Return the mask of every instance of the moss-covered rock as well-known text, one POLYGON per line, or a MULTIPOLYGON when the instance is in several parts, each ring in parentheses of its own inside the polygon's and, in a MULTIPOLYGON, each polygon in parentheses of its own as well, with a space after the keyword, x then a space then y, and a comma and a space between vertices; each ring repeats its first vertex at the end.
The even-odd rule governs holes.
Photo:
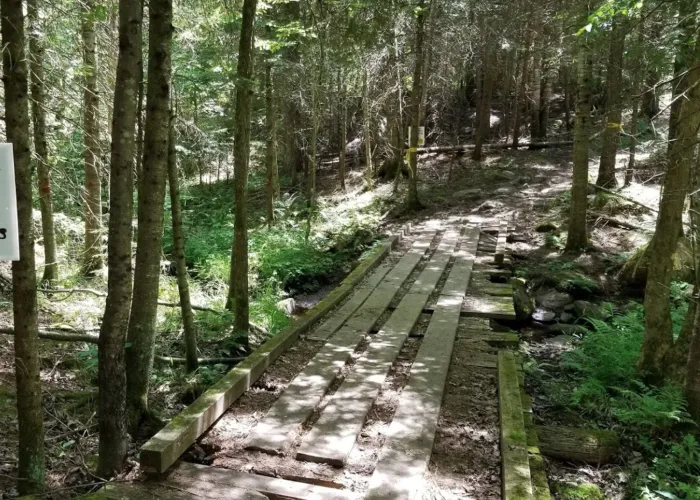
POLYGON ((558 500, 605 500, 605 496, 598 486, 590 483, 576 484, 558 482, 553 484, 552 490, 558 500))
MULTIPOLYGON (((647 279, 650 257, 647 244, 639 248, 629 259, 622 268, 618 276, 620 284, 626 287, 631 288, 644 289, 647 279)), ((693 257, 692 248, 688 239, 684 238, 680 240, 673 258, 673 279, 689 282, 693 280, 693 257)))

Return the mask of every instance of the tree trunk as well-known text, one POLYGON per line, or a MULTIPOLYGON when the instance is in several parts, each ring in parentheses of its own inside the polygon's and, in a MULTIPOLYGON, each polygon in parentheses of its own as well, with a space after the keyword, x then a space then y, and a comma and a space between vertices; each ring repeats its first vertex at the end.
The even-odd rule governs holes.
POLYGON ((514 117, 513 134, 513 149, 519 147, 520 130, 522 126, 522 117, 523 113, 520 108, 525 101, 527 86, 528 64, 530 56, 530 48, 532 36, 531 31, 526 24, 526 32, 524 46, 522 56, 521 73, 518 88, 516 91, 513 113, 514 117))
POLYGON ((244 347, 248 347, 249 316, 248 273, 248 233, 247 218, 248 172, 250 151, 252 82, 253 76, 254 22, 258 0, 244 0, 237 66, 234 148, 235 203, 234 212, 234 236, 231 261, 231 272, 229 288, 228 307, 234 309, 234 333, 244 347))
POLYGON ((340 70, 339 71, 339 90, 338 88, 340 99, 340 123, 339 168, 339 185, 341 190, 346 191, 345 176, 346 178, 346 156, 347 134, 347 92, 345 82, 341 83, 342 77, 340 70))
POLYGON ((45 474, 44 455, 44 435, 38 340, 36 284, 34 242, 32 219, 32 184, 28 102, 27 98, 28 84, 25 49, 24 18, 22 0, 0 0, 0 6, 5 107, 5 120, 7 139, 13 146, 19 231, 20 260, 12 263, 13 311, 15 334, 15 368, 18 422, 18 478, 19 495, 38 493, 43 490, 45 474))
POLYGON ((571 212, 569 223, 566 251, 571 252, 579 252, 588 245, 587 226, 587 202, 588 186, 589 136, 591 105, 590 99, 591 91, 592 60, 586 35, 581 35, 579 43, 579 51, 577 65, 578 94, 576 105, 573 160, 573 176, 571 212))
POLYGON ((481 91, 479 97, 478 107, 477 130, 474 150, 471 157, 475 161, 481 161, 483 158, 483 144, 487 142, 490 130, 490 113, 492 92, 494 84, 493 80, 493 76, 495 72, 495 58, 490 46, 491 42, 486 24, 482 15, 480 21, 482 36, 481 61, 481 72, 482 78, 481 91))
POLYGON ((27 0, 27 8, 31 86, 31 109, 32 113, 35 151, 37 160, 37 169, 39 204, 41 213, 44 251, 45 256, 42 282, 48 282, 49 286, 58 279, 58 272, 57 251, 54 227, 52 202, 51 181, 46 134, 46 93, 44 83, 44 71, 43 67, 44 51, 43 43, 41 39, 41 30, 37 0, 27 0))
MULTIPOLYGON (((696 66, 688 74, 688 90, 678 115, 677 138, 673 144, 663 185, 663 192, 660 204, 655 233, 649 245, 651 256, 644 301, 646 330, 639 363, 640 370, 646 373, 652 381, 664 378, 666 366, 665 359, 673 344, 673 337, 668 290, 670 285, 674 254, 682 231, 682 215, 690 178, 690 172, 696 148, 697 133, 700 122, 700 67, 696 66)), ((696 44, 693 56, 693 65, 700 63, 700 44, 696 44)))
POLYGON ((101 203, 100 150, 99 100, 97 85, 97 74, 95 18, 95 0, 85 0, 82 5, 81 31, 83 47, 83 60, 85 75, 83 99, 84 103, 83 116, 83 128, 85 183, 83 200, 85 231, 85 248, 83 258, 83 272, 84 276, 92 276, 104 266, 102 251, 101 232, 102 207, 101 203))
POLYGON ((630 127, 630 137, 629 156, 625 174, 624 187, 629 186, 632 182, 634 178, 634 173, 636 160, 637 135, 638 131, 637 122, 639 118, 639 98, 634 98, 630 127))
POLYGON ((180 196, 177 162, 177 156, 175 134, 175 115, 173 112, 168 139, 168 177, 171 205, 173 244, 174 258, 176 266, 177 281, 180 300, 184 334, 187 371, 192 372, 198 368, 197 344, 197 335, 190 295, 188 280, 189 280, 185 255, 185 250, 183 226, 183 217, 180 196))
POLYGON ((99 427, 99 457, 98 472, 101 477, 109 478, 121 472, 126 458, 128 439, 126 425, 126 394, 127 382, 125 352, 126 335, 128 330, 132 287, 132 239, 134 155, 136 147, 135 129, 138 111, 137 95, 142 73, 142 12, 140 0, 119 0, 119 47, 114 98, 110 171, 110 204, 108 250, 108 289, 105 310, 98 343, 99 427))
POLYGON ((365 68, 363 72, 363 135, 365 150, 365 179, 366 185, 369 190, 373 190, 373 168, 372 164, 371 133, 371 122, 369 96, 369 74, 368 76, 369 69, 365 68))
MULTIPOLYGON (((394 179, 393 190, 393 194, 398 194, 401 176, 404 169, 404 146, 405 142, 404 131, 404 123, 403 116, 404 112, 403 93, 403 84, 401 68, 399 45, 399 33, 400 27, 398 22, 395 22, 393 33, 394 62, 396 70, 396 81, 397 95, 396 97, 397 113, 395 126, 397 130, 397 141, 395 154, 397 167, 394 179)), ((392 1, 392 8, 397 6, 392 1)))
POLYGON ((678 117, 683 99, 684 94, 688 88, 688 80, 687 73, 692 55, 692 45, 686 42, 692 38, 696 26, 695 17, 695 9, 697 5, 697 0, 680 0, 678 9, 680 37, 676 49, 674 61, 674 76, 676 79, 672 85, 672 98, 670 112, 668 135, 668 151, 670 155, 672 143, 676 140, 677 136, 678 117))
POLYGON ((531 120, 530 124, 531 142, 535 142, 540 139, 540 125, 542 74, 542 62, 543 36, 540 32, 535 35, 535 44, 533 56, 533 66, 531 92, 531 120))
POLYGON ((415 68, 414 68, 411 109, 411 119, 413 132, 410 137, 409 162, 409 186, 406 205, 408 210, 417 210, 423 207, 418 197, 417 182, 418 177, 417 172, 417 163, 418 131, 420 124, 420 113, 422 90, 423 63, 424 53, 423 43, 425 26, 425 21, 428 9, 425 5, 425 0, 419 0, 417 18, 415 48, 414 52, 415 56, 415 68))
POLYGON ((277 160, 276 114, 274 98, 274 92, 272 70, 272 63, 268 62, 265 69, 266 109, 266 117, 267 139, 266 147, 267 183, 267 221, 268 225, 272 225, 274 218, 274 202, 279 196, 279 182, 277 160))
POLYGON ((617 182, 615 174, 617 151, 622 118, 622 88, 623 84, 622 73, 626 27, 626 23, 614 18, 610 38, 610 47, 607 68, 607 95, 605 125, 598 177, 595 185, 611 189, 617 187, 617 182))
POLYGON ((131 429, 137 430, 141 422, 151 420, 148 408, 148 390, 152 367, 155 340, 163 229, 165 189, 168 163, 168 148, 172 33, 172 0, 151 0, 149 7, 149 45, 146 117, 144 132, 144 153, 142 177, 139 182, 138 233, 132 304, 128 333, 127 366, 127 399, 131 429))
POLYGON ((552 75, 546 72, 543 76, 544 86, 543 84, 542 96, 540 106, 539 126, 540 125, 539 137, 541 141, 545 141, 547 139, 548 131, 548 126, 550 111, 550 103, 552 92, 552 88, 553 84, 552 79, 552 75))

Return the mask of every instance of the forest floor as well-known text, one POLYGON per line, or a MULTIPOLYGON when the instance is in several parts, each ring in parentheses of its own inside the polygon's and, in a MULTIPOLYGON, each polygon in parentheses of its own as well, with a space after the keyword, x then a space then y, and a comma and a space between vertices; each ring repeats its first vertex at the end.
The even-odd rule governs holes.
MULTIPOLYGON (((545 262, 560 262, 565 229, 561 222, 568 216, 568 193, 571 183, 571 151, 566 149, 531 151, 504 151, 488 156, 481 165, 454 155, 428 155, 421 158, 420 196, 426 208, 416 214, 405 214, 393 200, 390 183, 379 184, 374 192, 363 192, 361 171, 351 171, 348 193, 338 192, 332 165, 319 171, 320 197, 329 214, 321 223, 331 225, 342 219, 363 220, 347 231, 356 234, 366 219, 371 219, 369 232, 379 230, 390 232, 409 221, 416 225, 439 224, 442 228, 461 221, 489 221, 506 218, 516 227, 517 241, 511 245, 515 267, 525 274, 545 262), (535 229, 544 222, 554 227, 544 234, 535 229)), ((49 487, 57 491, 56 498, 67 497, 100 480, 89 471, 94 470, 96 447, 96 346, 42 341, 41 348, 49 487)), ((472 456, 460 458, 473 476, 449 482, 433 466, 435 498, 499 498, 498 440, 493 438, 497 425, 495 379, 478 379, 467 373, 454 373, 449 376, 471 380, 469 400, 487 402, 485 411, 446 402, 446 411, 454 412, 452 418, 443 418, 437 446, 471 449, 472 456)), ((654 226, 654 214, 610 197, 602 205, 590 225, 593 250, 571 263, 601 283, 601 298, 617 293, 614 271, 628 254, 647 241, 654 226), (642 229, 621 229, 610 224, 617 217, 642 229)), ((0 499, 13 498, 16 461, 16 427, 12 338, 0 337, 0 499)), ((164 420, 178 412, 225 371, 225 367, 204 368, 190 377, 177 368, 159 366, 155 372, 151 398, 164 420)), ((234 439, 225 446, 236 450, 236 436, 244 435, 253 418, 271 404, 271 391, 281 391, 315 349, 302 342, 287 354, 288 363, 280 364, 282 373, 270 372, 256 385, 261 393, 257 403, 243 398, 228 412, 236 423, 230 430, 234 439)), ((79 294, 64 296, 41 297, 41 322, 43 327, 68 325, 85 331, 98 329, 104 299, 79 294)), ((174 309, 160 311, 158 353, 177 356, 180 348, 179 316, 174 309)), ((379 399, 389 408, 400 391, 416 348, 409 340, 392 372, 379 399)), ((200 329, 210 328, 216 334, 205 336, 201 345, 206 355, 230 354, 235 347, 221 347, 227 318, 205 313, 199 316, 200 329)), ((295 315, 312 306, 340 280, 349 267, 338 267, 333 278, 306 289, 302 285, 292 292, 298 306, 295 315)), ((194 281, 194 303, 222 309, 221 284, 213 280, 206 281, 201 274, 194 281)), ((652 171, 643 182, 635 182, 621 193, 654 208, 660 190, 652 171)), ((388 422, 382 419, 380 404, 367 436, 366 448, 356 457, 360 476, 363 458, 377 452, 372 440, 388 422)), ((0 290, 0 327, 11 325, 11 300, 6 291, 0 290)), ((590 476, 590 469, 566 469, 552 464, 553 474, 570 478, 590 476)), ((174 279, 166 277, 162 286, 162 299, 177 301, 174 279)), ((273 294, 256 319, 262 323, 281 295, 273 294)), ((137 473, 137 444, 133 444, 130 454, 131 474, 137 473)), ((248 469, 239 456, 226 453, 234 468, 248 469)), ((210 459, 216 449, 195 449, 199 460, 210 459)), ((276 317, 263 325, 279 329, 288 320, 276 317)), ((224 191, 226 183, 201 187, 217 194, 224 191)), ((544 350, 540 356, 534 348, 534 356, 551 362, 552 350, 544 350)), ((86 285, 78 280, 61 284, 67 288, 86 285)), ((90 288, 105 289, 103 281, 89 283, 90 288)), ((596 161, 591 161, 591 178, 595 177, 596 161)), ((66 244, 67 251, 75 252, 75 242, 66 244)), ((8 277, 8 269, 0 267, 0 275, 8 277)))

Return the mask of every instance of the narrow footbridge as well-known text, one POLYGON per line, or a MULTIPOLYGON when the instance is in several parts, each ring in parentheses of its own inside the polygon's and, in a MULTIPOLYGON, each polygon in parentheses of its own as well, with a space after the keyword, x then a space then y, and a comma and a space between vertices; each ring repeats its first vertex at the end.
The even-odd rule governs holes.
POLYGON ((524 440, 527 415, 523 410, 519 382, 521 366, 512 350, 520 343, 516 333, 492 330, 489 319, 506 324, 515 320, 507 248, 508 225, 505 220, 491 223, 465 223, 457 227, 412 229, 407 227, 374 252, 328 297, 278 336, 268 341, 176 418, 143 447, 140 460, 144 470, 156 472, 143 481, 109 484, 97 493, 100 498, 241 499, 398 499, 421 498, 424 478, 429 467, 454 347, 460 339, 468 346, 467 356, 460 354, 460 361, 485 370, 498 370, 501 428, 502 482, 503 500, 536 498, 529 463, 533 457, 524 440), (181 455, 207 431, 237 398, 244 394, 276 359, 301 338, 317 341, 322 345, 250 431, 247 449, 343 468, 355 446, 373 404, 409 336, 422 337, 376 463, 365 487, 360 491, 350 491, 302 480, 298 481, 180 461, 181 455), (419 318, 430 313, 428 327, 418 331, 419 318))

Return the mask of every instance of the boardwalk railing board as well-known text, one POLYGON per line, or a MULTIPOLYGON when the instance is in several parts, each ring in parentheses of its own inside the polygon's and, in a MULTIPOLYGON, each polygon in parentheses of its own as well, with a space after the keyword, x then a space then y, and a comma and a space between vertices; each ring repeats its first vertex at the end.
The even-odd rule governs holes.
POLYGON ((400 240, 402 235, 395 235, 377 249, 345 278, 342 284, 295 322, 257 349, 244 361, 232 370, 176 417, 141 448, 140 461, 143 468, 164 472, 224 413, 233 402, 251 387, 264 372, 268 366, 293 345, 301 334, 307 331, 350 294, 355 286, 371 271, 381 263, 400 240))
POLYGON ((340 466, 344 464, 353 447, 367 415, 391 366, 416 323, 432 291, 438 283, 457 244, 459 232, 447 230, 433 256, 392 315, 373 340, 362 357, 355 364, 352 371, 335 394, 317 422, 311 430, 304 438, 297 454, 297 459, 340 466))
POLYGON ((443 395, 460 315, 461 297, 444 295, 440 298, 410 372, 410 378, 400 397, 396 413, 389 428, 379 461, 370 481, 366 500, 407 500, 421 497, 424 478, 431 457, 443 395))
POLYGON ((357 346, 374 325, 425 254, 435 236, 435 232, 422 233, 409 250, 384 278, 391 277, 391 284, 375 288, 369 297, 362 305, 321 349, 307 365, 294 379, 261 421, 253 428, 248 443, 249 448, 268 453, 281 453, 294 441, 298 429, 312 414, 316 406, 322 399, 338 373, 350 358, 357 346))

